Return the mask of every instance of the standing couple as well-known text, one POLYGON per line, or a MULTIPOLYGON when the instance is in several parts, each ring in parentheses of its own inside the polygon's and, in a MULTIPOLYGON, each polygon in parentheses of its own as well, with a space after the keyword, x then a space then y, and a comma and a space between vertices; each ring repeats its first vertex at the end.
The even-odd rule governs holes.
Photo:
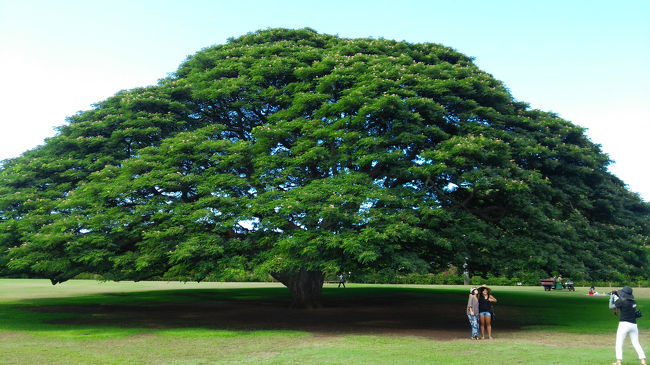
POLYGON ((472 339, 479 340, 479 324, 480 326, 481 339, 485 339, 485 333, 487 329, 488 338, 493 340, 491 333, 492 309, 491 303, 494 303, 498 301, 491 295, 491 289, 484 285, 478 288, 471 288, 467 308, 467 313, 470 324, 472 328, 472 339))

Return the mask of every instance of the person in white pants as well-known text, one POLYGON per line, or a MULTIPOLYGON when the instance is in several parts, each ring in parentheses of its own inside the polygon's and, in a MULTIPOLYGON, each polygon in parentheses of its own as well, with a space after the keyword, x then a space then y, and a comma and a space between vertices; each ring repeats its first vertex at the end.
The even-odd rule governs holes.
POLYGON ((623 356, 623 343, 628 334, 633 346, 637 353, 642 365, 646 365, 645 354, 639 342, 638 328, 636 322, 636 317, 637 305, 632 294, 632 288, 626 285, 623 289, 610 293, 609 308, 614 310, 615 315, 620 312, 619 326, 617 332, 615 349, 616 357, 616 362, 612 365, 621 365, 623 356))

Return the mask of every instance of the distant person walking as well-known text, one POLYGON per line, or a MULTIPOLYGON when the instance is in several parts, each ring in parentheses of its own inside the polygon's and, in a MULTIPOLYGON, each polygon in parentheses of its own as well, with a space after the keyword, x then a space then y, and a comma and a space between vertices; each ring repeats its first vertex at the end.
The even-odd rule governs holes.
POLYGON ((479 317, 478 289, 474 286, 470 291, 467 307, 467 314, 472 331, 472 339, 477 340, 479 339, 479 323, 478 325, 479 317))
POLYGON ((615 348, 616 358, 616 362, 612 365, 621 365, 623 356, 623 344, 625 339, 629 334, 631 342, 637 353, 642 365, 646 365, 646 356, 639 342, 639 335, 636 320, 637 304, 634 299, 632 287, 626 286, 620 290, 610 293, 609 308, 614 310, 615 315, 620 311, 619 323, 617 331, 615 348))
POLYGON ((338 288, 340 288, 342 284, 345 289, 345 283, 346 281, 344 276, 342 272, 339 276, 339 281, 338 288))
POLYGON ((479 315, 480 327, 481 339, 485 339, 485 333, 487 330, 488 337, 491 341, 493 338, 491 334, 492 310, 492 306, 491 303, 496 303, 497 301, 491 294, 491 289, 486 286, 481 286, 478 290, 479 315))

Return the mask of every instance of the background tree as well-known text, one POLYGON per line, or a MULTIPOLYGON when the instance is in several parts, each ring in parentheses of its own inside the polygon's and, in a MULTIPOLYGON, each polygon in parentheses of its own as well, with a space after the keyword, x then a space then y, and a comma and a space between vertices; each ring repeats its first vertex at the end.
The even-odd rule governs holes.
POLYGON ((48 277, 56 284, 84 272, 98 273, 111 280, 162 278, 193 280, 230 277, 234 271, 268 273, 291 289, 294 306, 318 307, 324 274, 368 269, 401 272, 439 271, 468 259, 475 273, 513 276, 524 272, 542 275, 558 272, 579 279, 618 279, 646 274, 649 206, 606 170, 610 160, 584 135, 584 130, 550 113, 533 110, 514 100, 501 83, 475 66, 470 58, 444 46, 368 39, 349 40, 304 30, 273 29, 252 33, 206 49, 187 59, 174 74, 153 87, 122 92, 75 117, 44 145, 4 164, 0 173, 0 234, 4 271, 48 277))

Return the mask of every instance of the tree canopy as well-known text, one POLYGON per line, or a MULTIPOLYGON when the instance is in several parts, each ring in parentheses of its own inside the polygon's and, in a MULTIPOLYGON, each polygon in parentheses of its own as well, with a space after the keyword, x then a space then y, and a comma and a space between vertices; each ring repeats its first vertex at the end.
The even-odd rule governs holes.
POLYGON ((403 272, 439 271, 468 259, 473 272, 510 276, 523 272, 547 275, 558 273, 580 279, 617 279, 645 276, 649 267, 647 251, 650 207, 607 170, 609 158, 585 136, 584 129, 545 111, 531 110, 527 104, 515 101, 503 84, 475 66, 471 58, 440 44, 415 44, 378 39, 348 39, 319 34, 312 30, 270 29, 249 34, 203 50, 188 58, 177 71, 154 86, 123 91, 72 117, 44 145, 4 162, 0 170, 0 264, 4 273, 19 273, 50 278, 55 284, 85 273, 98 273, 110 280, 165 278, 196 280, 227 278, 239 271, 269 273, 291 288, 298 306, 317 304, 324 273, 370 269, 403 272))

